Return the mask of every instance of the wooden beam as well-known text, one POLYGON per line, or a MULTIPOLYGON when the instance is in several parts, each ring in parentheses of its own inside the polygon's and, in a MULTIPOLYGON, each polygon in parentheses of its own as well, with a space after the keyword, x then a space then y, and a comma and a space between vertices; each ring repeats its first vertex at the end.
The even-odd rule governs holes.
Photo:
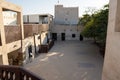
POLYGON ((0 0, 0 7, 4 8, 5 9, 17 12, 21 12, 22 10, 23 9, 19 6, 9 2, 7 2, 4 0, 0 0))

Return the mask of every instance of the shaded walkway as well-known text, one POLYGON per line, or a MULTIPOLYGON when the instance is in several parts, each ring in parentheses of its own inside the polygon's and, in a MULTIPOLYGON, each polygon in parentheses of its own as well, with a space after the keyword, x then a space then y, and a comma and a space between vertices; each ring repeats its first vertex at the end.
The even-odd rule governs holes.
POLYGON ((24 67, 28 69, 34 73, 40 76, 46 80, 101 80, 101 76, 102 70, 103 59, 99 54, 98 48, 89 41, 82 41, 84 42, 76 41, 67 41, 63 42, 56 42, 52 49, 51 50, 48 54, 42 54, 38 57, 31 62, 33 63, 30 63, 24 66, 24 67))

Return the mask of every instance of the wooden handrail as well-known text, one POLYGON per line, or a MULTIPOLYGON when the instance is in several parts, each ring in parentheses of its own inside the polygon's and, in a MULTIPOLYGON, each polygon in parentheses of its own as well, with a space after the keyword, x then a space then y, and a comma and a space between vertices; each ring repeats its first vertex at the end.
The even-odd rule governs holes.
POLYGON ((0 80, 43 80, 43 79, 37 76, 31 72, 27 70, 24 69, 24 68, 16 66, 10 66, 4 65, 0 65, 0 80))

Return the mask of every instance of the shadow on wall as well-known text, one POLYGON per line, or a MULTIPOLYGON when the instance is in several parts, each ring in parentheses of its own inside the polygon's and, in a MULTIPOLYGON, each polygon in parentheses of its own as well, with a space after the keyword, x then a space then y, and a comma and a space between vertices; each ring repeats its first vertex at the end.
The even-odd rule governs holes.
POLYGON ((23 64, 26 64, 32 61, 32 59, 34 59, 36 52, 35 54, 35 50, 34 45, 30 44, 27 46, 26 46, 23 56, 23 64))
POLYGON ((43 34, 40 39, 40 36, 39 35, 34 37, 34 40, 33 40, 31 42, 28 40, 25 45, 23 52, 24 51, 24 54, 23 54, 23 64, 26 64, 28 63, 31 62, 32 59, 34 59, 41 51, 40 47, 42 44, 47 44, 47 37, 46 34, 43 34), (40 45, 41 42, 41 45, 40 45), (41 39, 41 40, 40 40, 41 39))
POLYGON ((16 50, 9 53, 8 52, 8 57, 9 65, 22 65, 22 60, 23 58, 22 57, 21 48, 20 48, 16 50))
POLYGON ((37 46, 36 47, 36 52, 35 50, 35 46, 31 44, 29 45, 25 48, 25 50, 23 56, 23 64, 25 64, 29 63, 36 57, 40 54, 40 49, 39 45, 37 46))
POLYGON ((2 55, 0 55, 0 65, 4 64, 3 63, 2 55))
POLYGON ((47 44, 47 37, 46 37, 43 39, 41 44, 47 44))

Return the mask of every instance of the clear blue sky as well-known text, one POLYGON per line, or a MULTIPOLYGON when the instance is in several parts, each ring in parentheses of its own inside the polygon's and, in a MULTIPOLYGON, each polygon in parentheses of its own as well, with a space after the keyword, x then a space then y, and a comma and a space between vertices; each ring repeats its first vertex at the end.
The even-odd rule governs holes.
MULTIPOLYGON (((54 5, 57 4, 58 0, 5 0, 21 6, 23 9, 23 14, 40 14, 49 13, 53 15, 54 15, 54 5)), ((83 12, 89 7, 95 8, 98 9, 102 8, 105 4, 109 3, 109 0, 59 0, 59 3, 64 5, 66 7, 79 7, 79 16, 83 16, 81 15, 85 13, 83 12)))

